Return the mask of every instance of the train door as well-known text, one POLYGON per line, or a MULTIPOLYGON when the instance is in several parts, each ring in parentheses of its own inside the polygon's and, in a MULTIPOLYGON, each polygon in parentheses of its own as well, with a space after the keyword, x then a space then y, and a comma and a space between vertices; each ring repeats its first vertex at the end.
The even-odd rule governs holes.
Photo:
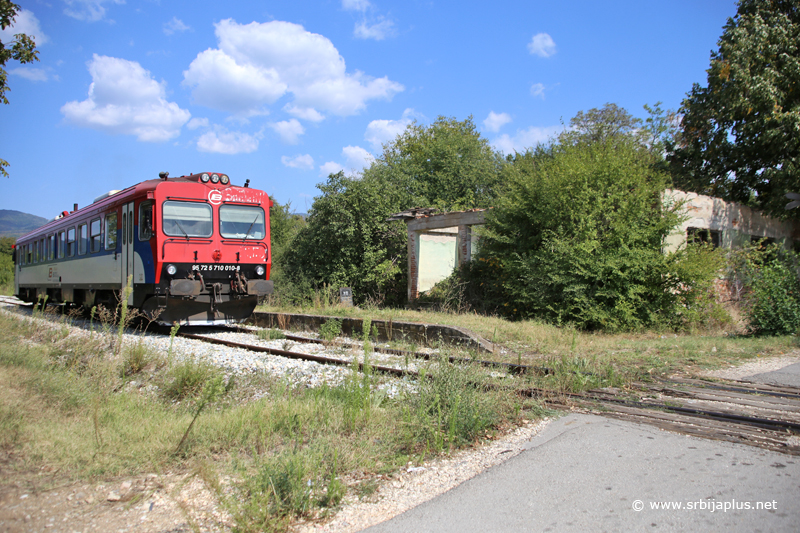
MULTIPOLYGON (((134 240, 134 202, 123 205, 122 212, 121 239, 122 237, 122 261, 121 266, 122 280, 122 286, 125 287, 130 277, 132 285, 133 284, 134 268, 134 248, 133 244, 134 240)), ((131 291, 127 301, 129 305, 133 305, 133 291, 131 291)))

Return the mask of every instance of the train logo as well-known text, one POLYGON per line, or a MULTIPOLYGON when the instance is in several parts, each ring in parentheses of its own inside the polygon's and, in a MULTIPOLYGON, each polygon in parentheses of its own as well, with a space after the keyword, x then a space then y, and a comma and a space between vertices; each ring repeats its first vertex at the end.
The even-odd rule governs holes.
POLYGON ((218 205, 222 203, 223 196, 220 191, 214 189, 214 190, 209 191, 208 196, 209 202, 213 205, 218 205))

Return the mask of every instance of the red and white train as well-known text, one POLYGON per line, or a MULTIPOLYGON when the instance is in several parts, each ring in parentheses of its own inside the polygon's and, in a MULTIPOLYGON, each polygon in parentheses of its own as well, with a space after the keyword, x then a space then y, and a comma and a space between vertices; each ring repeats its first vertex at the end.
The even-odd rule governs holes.
POLYGON ((88 308, 101 304, 113 309, 128 283, 132 288, 127 305, 139 308, 158 323, 204 325, 239 322, 251 316, 259 297, 272 293, 269 211, 272 202, 265 192, 244 186, 233 186, 226 174, 203 173, 173 178, 163 171, 158 179, 145 181, 121 191, 112 191, 96 199, 90 206, 63 213, 54 220, 18 239, 15 248, 15 291, 18 297, 29 302, 41 301, 73 303, 88 308))

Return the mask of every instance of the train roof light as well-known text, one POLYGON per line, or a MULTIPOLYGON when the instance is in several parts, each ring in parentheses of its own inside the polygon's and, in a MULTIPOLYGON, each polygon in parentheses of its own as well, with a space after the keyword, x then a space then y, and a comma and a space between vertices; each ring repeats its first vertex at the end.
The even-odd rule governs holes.
POLYGON ((211 174, 210 181, 215 184, 219 182, 219 175, 215 174, 211 174))
POLYGON ((230 181, 228 176, 223 174, 220 178, 220 182, 224 185, 230 184, 229 183, 230 181))
POLYGON ((209 174, 205 173, 203 173, 200 178, 201 182, 206 183, 209 181, 209 174))

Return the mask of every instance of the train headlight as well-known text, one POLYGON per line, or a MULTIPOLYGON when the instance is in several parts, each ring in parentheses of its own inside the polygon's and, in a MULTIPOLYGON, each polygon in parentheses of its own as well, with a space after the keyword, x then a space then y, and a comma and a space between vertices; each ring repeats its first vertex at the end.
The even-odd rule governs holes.
POLYGON ((200 178, 201 182, 206 183, 209 181, 209 176, 207 173, 203 173, 200 178))
POLYGON ((211 182, 215 184, 219 182, 219 175, 215 174, 211 174, 210 178, 211 182))
POLYGON ((170 265, 167 266, 167 273, 172 276, 173 276, 177 273, 177 269, 175 265, 170 264, 170 265))
POLYGON ((259 276, 263 276, 265 273, 265 269, 263 265, 258 265, 255 270, 256 274, 259 276))
POLYGON ((226 175, 222 175, 220 178, 220 182, 224 185, 230 184, 229 183, 230 181, 228 176, 226 175))

